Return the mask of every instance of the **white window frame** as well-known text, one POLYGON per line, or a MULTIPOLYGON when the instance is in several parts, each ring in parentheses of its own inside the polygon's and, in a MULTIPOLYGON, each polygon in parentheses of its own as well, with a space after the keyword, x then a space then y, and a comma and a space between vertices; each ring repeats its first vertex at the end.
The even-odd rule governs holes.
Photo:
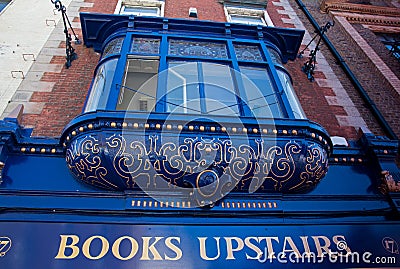
POLYGON ((164 15, 164 1, 162 0, 119 0, 115 9, 114 14, 123 14, 125 15, 130 14, 138 16, 154 16, 163 17, 164 15), (157 9, 157 14, 152 14, 136 12, 125 12, 126 7, 127 8, 136 8, 141 9, 139 8, 148 9, 157 9))
POLYGON ((251 8, 247 7, 237 6, 229 6, 225 5, 224 8, 225 15, 228 22, 239 23, 233 21, 232 16, 239 16, 245 18, 250 18, 254 19, 255 18, 260 19, 261 23, 254 23, 250 21, 248 23, 242 22, 240 22, 240 23, 251 25, 273 26, 274 26, 266 10, 264 9, 251 8))

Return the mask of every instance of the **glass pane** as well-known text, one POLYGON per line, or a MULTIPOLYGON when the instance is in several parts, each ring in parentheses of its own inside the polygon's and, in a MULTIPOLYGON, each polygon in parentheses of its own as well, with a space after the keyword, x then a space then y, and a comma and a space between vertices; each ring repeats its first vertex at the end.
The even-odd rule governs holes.
POLYGON ((126 67, 123 85, 121 88, 117 106, 117 110, 153 111, 155 107, 156 93, 158 78, 158 72, 159 60, 149 59, 128 59, 127 65, 126 67))
POLYGON ((90 94, 88 97, 84 112, 94 111, 98 109, 105 109, 108 98, 110 93, 111 87, 112 82, 118 59, 113 59, 104 63, 98 68, 97 73, 93 82, 90 94))
POLYGON ((151 7, 133 6, 126 6, 124 7, 123 8, 123 12, 122 10, 121 14, 130 14, 140 16, 158 16, 159 14, 159 8, 157 7, 151 7))
POLYGON ((294 115, 296 119, 302 119, 306 118, 303 110, 295 93, 291 82, 290 79, 289 75, 281 70, 277 69, 277 71, 285 92, 294 115))
POLYGON ((186 113, 197 114, 201 113, 200 102, 199 88, 198 71, 198 64, 195 62, 188 63, 186 62, 170 62, 169 65, 167 81, 166 110, 167 112, 182 113, 186 113))
POLYGON ((264 68, 260 68, 245 66, 239 66, 242 74, 242 79, 244 86, 247 98, 247 105, 251 110, 256 117, 280 118, 282 117, 282 113, 278 102, 277 97, 270 79, 267 70, 264 68))
POLYGON ((255 61, 263 61, 263 59, 262 55, 258 46, 244 45, 234 44, 235 53, 238 60, 255 61))
POLYGON ((231 72, 230 67, 226 65, 207 63, 201 63, 204 80, 204 85, 205 103, 207 114, 220 115, 239 115, 239 111, 231 72))
POLYGON ((119 54, 121 50, 124 38, 122 37, 114 39, 108 43, 103 52, 102 58, 104 58, 108 56, 108 55, 115 54, 119 54))
POLYGON ((268 51, 271 58, 274 63, 275 64, 282 65, 282 60, 280 54, 278 52, 271 48, 268 48, 268 51))
POLYGON ((226 44, 207 42, 194 41, 176 40, 170 40, 169 45, 169 54, 173 55, 184 56, 195 56, 211 58, 228 58, 227 53, 226 44))
POLYGON ((265 25, 265 24, 264 20, 260 17, 256 16, 250 16, 234 15, 230 15, 231 19, 231 22, 235 23, 239 23, 253 25, 265 25))
POLYGON ((137 53, 150 54, 159 54, 160 39, 145 38, 141 38, 135 37, 132 43, 131 52, 137 53))

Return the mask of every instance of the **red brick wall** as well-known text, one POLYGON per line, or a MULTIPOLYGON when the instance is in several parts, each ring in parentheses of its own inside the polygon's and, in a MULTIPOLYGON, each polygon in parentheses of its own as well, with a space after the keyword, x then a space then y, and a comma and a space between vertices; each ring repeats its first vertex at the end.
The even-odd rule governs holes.
POLYGON ((226 22, 223 6, 219 1, 213 0, 165 0, 165 14, 164 12, 165 17, 178 18, 189 18, 189 8, 192 7, 197 8, 198 15, 198 19, 203 20, 209 20, 222 22, 226 22))
MULTIPOLYGON (((345 30, 341 28, 340 24, 337 24, 326 33, 328 37, 353 72, 385 118, 397 134, 400 135, 400 126, 398 123, 398 115, 400 115, 400 96, 393 94, 393 90, 388 84, 377 70, 374 63, 361 50, 356 42, 347 34, 345 30)), ((380 125, 365 102, 331 54, 325 45, 323 45, 321 51, 327 59, 352 101, 356 106, 362 117, 367 124, 369 129, 376 135, 385 135, 380 125)), ((321 13, 319 3, 314 1, 302 1, 320 25, 324 25, 328 21, 332 21, 332 15, 321 13)), ((369 30, 360 25, 353 25, 369 44, 372 45, 374 41, 369 30)), ((289 0, 296 12, 299 16, 310 33, 313 33, 314 29, 300 10, 295 8, 296 4, 294 0, 289 0)))

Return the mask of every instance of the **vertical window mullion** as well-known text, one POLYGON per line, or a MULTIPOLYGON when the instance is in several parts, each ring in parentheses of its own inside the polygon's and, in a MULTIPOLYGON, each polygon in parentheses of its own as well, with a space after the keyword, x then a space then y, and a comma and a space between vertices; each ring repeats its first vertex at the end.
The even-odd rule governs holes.
POLYGON ((167 80, 168 70, 167 72, 168 66, 167 60, 168 50, 168 39, 166 35, 163 35, 161 40, 160 49, 160 57, 159 74, 156 97, 156 100, 160 100, 156 103, 156 108, 154 109, 158 112, 165 112, 166 110, 166 96, 167 92, 166 91, 167 80))
POLYGON ((200 106, 202 115, 203 114, 207 113, 206 102, 205 97, 206 99, 205 93, 204 76, 203 71, 202 64, 199 60, 197 63, 198 78, 198 82, 200 101, 200 106))
POLYGON ((106 108, 108 110, 115 110, 117 106, 120 92, 120 90, 124 76, 126 64, 127 62, 127 56, 130 50, 131 41, 133 36, 129 33, 127 33, 123 42, 123 44, 121 48, 120 55, 116 68, 113 80, 111 86, 110 94, 107 101, 106 108))
POLYGON ((243 81, 241 75, 239 66, 233 44, 232 40, 228 40, 227 44, 230 55, 232 62, 232 67, 234 71, 234 74, 232 74, 233 82, 236 89, 235 90, 236 95, 239 107, 239 112, 241 116, 246 116, 251 115, 251 110, 243 100, 247 100, 247 97, 245 93, 243 81))
POLYGON ((268 72, 271 76, 271 81, 275 89, 276 96, 284 117, 292 118, 296 118, 295 117, 293 113, 288 99, 283 88, 283 86, 280 80, 271 57, 270 56, 267 47, 264 43, 265 42, 260 42, 262 50, 267 60, 269 72, 268 72))

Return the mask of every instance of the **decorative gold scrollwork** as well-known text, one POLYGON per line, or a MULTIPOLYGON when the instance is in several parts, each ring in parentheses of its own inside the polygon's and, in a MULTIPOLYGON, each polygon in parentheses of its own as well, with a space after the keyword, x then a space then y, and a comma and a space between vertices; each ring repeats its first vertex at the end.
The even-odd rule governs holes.
POLYGON ((101 154, 102 150, 97 139, 91 135, 87 135, 82 139, 77 139, 72 142, 69 148, 66 152, 66 161, 69 168, 73 175, 79 179, 87 183, 104 188, 111 189, 117 188, 117 186, 106 179, 108 172, 107 168, 102 165, 103 159, 102 161, 101 154))
MULTIPOLYGON (((320 144, 301 139, 286 141, 282 140, 266 141, 260 138, 235 144, 228 138, 220 138, 186 137, 177 141, 163 137, 163 142, 157 134, 147 136, 140 141, 137 136, 131 135, 113 134, 104 138, 99 138, 94 134, 74 138, 67 150, 66 160, 69 168, 75 177, 89 184, 116 190, 131 189, 138 185, 142 188, 151 187, 156 189, 181 187, 192 179, 194 188, 197 183, 213 179, 213 184, 217 185, 221 192, 229 186, 236 187, 235 191, 242 191, 295 192, 308 190, 315 186, 327 172, 328 166, 327 152, 320 144)), ((206 195, 214 194, 213 190, 206 195)))

